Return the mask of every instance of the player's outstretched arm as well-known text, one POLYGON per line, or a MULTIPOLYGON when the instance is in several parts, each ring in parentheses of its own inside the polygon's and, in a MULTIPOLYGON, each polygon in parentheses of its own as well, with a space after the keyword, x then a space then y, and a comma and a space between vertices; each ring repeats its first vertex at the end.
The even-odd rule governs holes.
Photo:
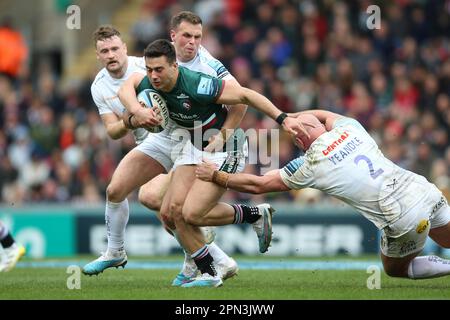
POLYGON ((281 111, 264 96, 253 90, 240 86, 237 82, 225 81, 223 91, 216 101, 218 103, 231 105, 238 104, 243 104, 250 105, 259 110, 278 122, 282 125, 284 129, 290 133, 295 135, 299 132, 303 132, 304 135, 309 136, 308 132, 305 129, 300 122, 293 118, 289 117, 281 111))
POLYGON ((196 167, 196 177, 202 180, 215 183, 225 188, 229 188, 237 191, 255 194, 259 194, 271 192, 281 192, 290 190, 290 188, 286 186, 282 180, 278 169, 277 172, 272 172, 263 176, 259 176, 248 174, 238 173, 240 174, 231 174, 221 171, 216 170, 215 164, 207 162, 204 162, 196 167))

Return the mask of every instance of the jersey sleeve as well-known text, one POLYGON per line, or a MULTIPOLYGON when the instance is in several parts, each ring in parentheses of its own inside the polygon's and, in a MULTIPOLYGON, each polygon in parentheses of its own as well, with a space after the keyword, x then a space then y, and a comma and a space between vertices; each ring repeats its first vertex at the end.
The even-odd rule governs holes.
POLYGON ((230 73, 226 67, 222 64, 222 62, 212 56, 207 49, 202 46, 201 46, 199 50, 202 62, 206 63, 210 68, 214 70, 215 73, 217 78, 221 79, 225 79, 234 78, 230 73))
POLYGON ((93 100, 97 107, 100 115, 108 113, 113 113, 113 110, 109 107, 101 93, 99 87, 92 83, 91 88, 91 93, 93 100))
POLYGON ((312 178, 307 168, 307 164, 305 162, 305 158, 302 156, 291 161, 279 171, 281 178, 285 185, 291 189, 296 190, 308 187, 310 187, 312 183, 312 178))
POLYGON ((224 87, 224 81, 220 79, 204 74, 198 72, 198 76, 195 82, 194 89, 195 87, 195 94, 197 99, 204 103, 214 103, 221 94, 224 87))

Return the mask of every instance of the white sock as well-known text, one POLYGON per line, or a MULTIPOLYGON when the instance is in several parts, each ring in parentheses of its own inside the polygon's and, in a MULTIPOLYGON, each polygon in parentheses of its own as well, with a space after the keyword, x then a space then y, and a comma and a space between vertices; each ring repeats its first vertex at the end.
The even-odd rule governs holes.
POLYGON ((105 217, 107 229, 108 249, 108 253, 114 253, 124 249, 124 240, 125 230, 129 217, 129 209, 128 200, 126 199, 119 203, 114 203, 109 201, 108 200, 106 204, 105 217))
POLYGON ((222 263, 230 258, 229 257, 220 247, 219 247, 213 242, 208 245, 209 251, 209 252, 213 258, 215 263, 222 263))
POLYGON ((7 226, 1 222, 0 223, 0 240, 2 240, 8 235, 9 231, 7 226))
POLYGON ((421 256, 413 259, 408 267, 408 277, 412 279, 422 279, 439 277, 447 275, 450 275, 450 260, 446 260, 441 258, 437 256, 421 256))

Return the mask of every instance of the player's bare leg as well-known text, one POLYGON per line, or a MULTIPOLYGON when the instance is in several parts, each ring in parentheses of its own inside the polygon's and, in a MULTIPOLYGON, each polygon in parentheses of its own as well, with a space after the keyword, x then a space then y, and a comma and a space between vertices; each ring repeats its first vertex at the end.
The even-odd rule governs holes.
POLYGON ((139 189, 139 193, 138 197, 141 204, 148 208, 157 212, 159 218, 159 211, 161 207, 163 198, 169 186, 170 180, 172 174, 172 170, 169 174, 161 174, 146 183, 139 189))
POLYGON ((217 202, 226 190, 218 185, 195 178, 194 184, 188 194, 183 209, 183 216, 188 223, 199 226, 206 225, 213 225, 218 226, 223 225, 234 224, 251 223, 258 237, 260 252, 264 253, 268 250, 272 236, 272 214, 274 210, 270 205, 264 204, 253 207, 239 204, 231 205, 217 202))
MULTIPOLYGON (((194 280, 196 286, 211 286, 216 287, 222 284, 221 277, 217 274, 213 258, 209 252, 209 249, 204 240, 203 234, 199 228, 185 223, 182 213, 182 208, 187 194, 192 184, 192 177, 196 167, 192 165, 184 165, 179 167, 174 171, 171 183, 167 192, 167 196, 164 198, 161 210, 161 216, 164 221, 168 220, 168 215, 170 216, 170 220, 173 221, 177 237, 185 250, 190 254, 201 273, 201 281, 194 280)), ((183 287, 190 286, 189 282, 182 285, 183 287)))
MULTIPOLYGON (((159 175, 153 179, 142 186, 139 190, 139 199, 140 203, 150 209, 155 211, 158 218, 162 223, 160 215, 160 209, 162 204, 163 198, 168 189, 172 174, 172 170, 167 174, 163 174, 159 175)), ((214 227, 202 227, 201 229, 205 236, 206 243, 211 244, 214 240, 215 236, 214 227)))
MULTIPOLYGON (((156 177, 141 187, 139 193, 139 199, 141 203, 150 209, 155 210, 159 220, 162 222, 165 228, 171 235, 175 236, 175 232, 168 227, 161 218, 160 211, 159 211, 162 205, 163 198, 169 186, 173 171, 170 171, 169 174, 162 174, 156 177)), ((220 272, 223 280, 225 280, 237 274, 238 270, 238 266, 235 260, 230 257, 219 247, 213 242, 215 237, 215 232, 213 227, 202 227, 201 230, 204 233, 205 241, 209 246, 209 250, 214 259, 217 263, 216 265, 220 272)), ((189 254, 185 250, 185 259, 181 270, 171 284, 174 286, 180 286, 186 282, 188 282, 197 275, 198 270, 196 264, 189 254)))
POLYGON ((124 267, 127 262, 127 257, 124 248, 124 238, 125 228, 128 221, 129 213, 128 202, 126 198, 131 192, 156 176, 165 172, 165 168, 157 161, 138 150, 132 150, 125 156, 119 164, 114 173, 110 183, 107 188, 107 200, 106 204, 105 217, 107 229, 108 247, 106 252, 97 259, 83 267, 83 274, 92 275, 100 273, 107 268, 120 266, 124 267))

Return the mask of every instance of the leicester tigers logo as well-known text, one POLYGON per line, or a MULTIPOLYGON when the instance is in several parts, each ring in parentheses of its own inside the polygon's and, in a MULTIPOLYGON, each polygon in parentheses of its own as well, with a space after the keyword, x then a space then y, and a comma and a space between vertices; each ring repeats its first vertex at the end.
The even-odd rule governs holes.
POLYGON ((190 110, 191 109, 191 105, 189 101, 184 101, 186 102, 183 102, 182 106, 183 104, 183 106, 186 110, 190 110))

